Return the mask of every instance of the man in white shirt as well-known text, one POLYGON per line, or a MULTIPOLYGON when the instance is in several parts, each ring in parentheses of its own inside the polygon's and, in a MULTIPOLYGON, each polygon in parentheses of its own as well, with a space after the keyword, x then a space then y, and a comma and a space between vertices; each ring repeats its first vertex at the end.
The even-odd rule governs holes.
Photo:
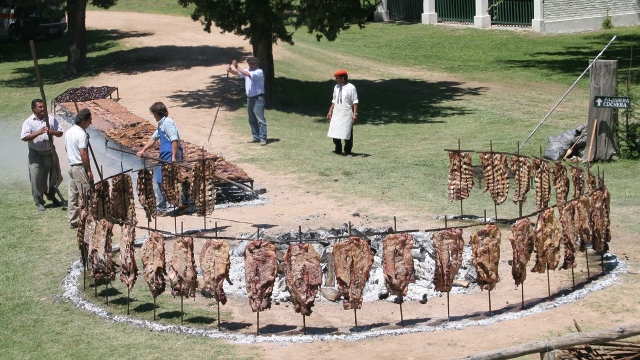
POLYGON ((70 167, 68 173, 70 178, 68 194, 68 216, 70 224, 70 228, 74 229, 78 227, 79 197, 84 195, 94 180, 89 159, 89 154, 88 150, 89 144, 89 136, 85 130, 90 126, 92 119, 91 114, 89 109, 85 108, 78 112, 74 121, 75 125, 66 132, 65 139, 65 145, 70 167))
POLYGON ((63 134, 63 128, 54 117, 50 115, 45 119, 45 108, 43 100, 39 99, 34 99, 31 103, 32 115, 24 121, 21 131, 21 140, 27 142, 29 151, 28 157, 29 161, 29 173, 32 191, 32 195, 37 209, 41 211, 45 211, 43 195, 46 195, 48 199, 56 205, 62 205, 55 197, 56 188, 59 184, 52 183, 51 175, 54 169, 55 163, 52 145, 52 136, 61 137, 63 134))
POLYGON ((264 94, 264 75, 263 70, 259 68, 259 59, 256 57, 249 57, 247 61, 249 66, 249 69, 241 69, 235 59, 228 67, 227 71, 245 80, 245 88, 247 96, 248 111, 249 121, 252 132, 253 138, 249 143, 258 143, 262 146, 267 145, 267 126, 264 114, 265 107, 264 94))

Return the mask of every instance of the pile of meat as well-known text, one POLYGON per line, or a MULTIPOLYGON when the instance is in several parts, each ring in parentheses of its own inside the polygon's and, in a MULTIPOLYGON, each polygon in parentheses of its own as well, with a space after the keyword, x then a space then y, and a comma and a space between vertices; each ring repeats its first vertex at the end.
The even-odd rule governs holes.
POLYGON ((79 102, 83 102, 98 99, 105 99, 111 95, 118 88, 107 86, 102 86, 96 87, 92 86, 90 87, 84 87, 70 88, 56 97, 54 100, 58 103, 79 102))
POLYGON ((351 237, 346 241, 335 244, 333 250, 335 265, 336 277, 338 284, 339 290, 343 298, 343 307, 345 310, 352 309, 361 309, 363 298, 363 290, 368 280, 371 267, 373 263, 373 254, 370 246, 364 239, 357 237, 351 237))

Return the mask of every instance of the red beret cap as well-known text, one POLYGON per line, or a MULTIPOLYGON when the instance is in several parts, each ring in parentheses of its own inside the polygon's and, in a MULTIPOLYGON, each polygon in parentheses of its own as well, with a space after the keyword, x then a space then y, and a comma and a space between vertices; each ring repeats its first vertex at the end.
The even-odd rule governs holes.
POLYGON ((342 76, 346 76, 348 75, 346 70, 342 69, 339 69, 341 70, 338 70, 334 73, 334 77, 342 76))

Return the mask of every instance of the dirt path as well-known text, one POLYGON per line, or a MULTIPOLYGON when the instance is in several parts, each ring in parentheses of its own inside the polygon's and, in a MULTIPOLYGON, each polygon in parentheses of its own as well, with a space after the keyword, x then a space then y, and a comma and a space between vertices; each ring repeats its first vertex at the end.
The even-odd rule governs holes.
MULTIPOLYGON (((223 78, 227 62, 233 50, 250 51, 248 41, 233 35, 203 32, 200 24, 187 18, 113 12, 87 12, 87 23, 92 28, 117 30, 126 35, 125 45, 134 50, 124 52, 131 57, 132 68, 104 73, 92 79, 86 86, 118 86, 121 98, 120 104, 144 118, 152 119, 147 109, 154 101, 163 101, 168 107, 172 118, 177 122, 182 138, 195 144, 205 144, 215 109, 206 90, 223 78), (202 91, 202 97, 188 102, 181 94, 202 91)), ((355 342, 329 341, 281 346, 273 344, 239 345, 241 353, 257 354, 267 359, 285 359, 303 357, 309 359, 421 358, 442 359, 461 356, 547 337, 573 329, 573 318, 587 331, 595 327, 609 327, 633 322, 640 310, 637 271, 606 291, 590 294, 587 298, 535 315, 485 326, 473 326, 460 329, 377 338, 355 342)), ((282 232, 302 228, 335 227, 350 218, 355 225, 375 227, 389 226, 388 214, 395 213, 405 226, 423 228, 437 224, 432 218, 412 214, 402 209, 392 209, 361 199, 334 199, 303 188, 291 177, 277 177, 251 164, 237 163, 256 180, 255 188, 267 188, 267 204, 253 207, 239 207, 216 210, 212 222, 231 226, 229 237, 256 231, 250 224, 276 224, 269 232, 282 232), (369 208, 370 212, 354 218, 351 208, 369 208)), ((232 133, 227 121, 233 114, 220 110, 214 130, 215 143, 208 148, 235 163, 235 149, 246 145, 247 135, 232 133)), ((367 303, 358 314, 359 324, 377 324, 382 327, 397 327, 397 306, 389 303, 367 303)), ((415 323, 446 317, 446 297, 429 300, 427 305, 406 304, 404 318, 415 323)), ((487 292, 479 292, 466 296, 451 296, 451 315, 484 312, 488 310, 487 292)), ((499 290, 491 293, 493 309, 512 307, 520 301, 520 291, 513 288, 505 259, 501 270, 504 278, 499 290)), ((322 305, 307 321, 308 326, 351 321, 351 314, 336 306, 322 305)), ((300 317, 290 308, 281 306, 261 316, 261 323, 300 325, 300 317)), ((526 292, 536 298, 545 298, 547 291, 547 281, 542 276, 527 283, 526 292)), ((232 312, 238 321, 252 322, 253 314, 247 312, 247 304, 232 301, 225 310, 232 312)), ((552 272, 551 277, 552 293, 571 282, 568 272, 552 272)), ((639 258, 638 250, 628 244, 622 244, 621 253, 635 261, 639 258)), ((181 220, 186 228, 202 226, 202 219, 194 216, 184 216, 181 220)), ((434 80, 446 78, 444 74, 418 73, 417 77, 434 80)), ((173 231, 173 218, 164 218, 159 227, 173 231)), ((282 47, 276 47, 275 56, 294 56, 282 47)), ((383 71, 370 71, 360 77, 373 79, 383 71)), ((510 247, 503 233, 503 253, 510 255, 510 247)), ((467 86, 483 86, 491 90, 486 84, 471 84, 467 86)), ((407 70, 399 68, 390 70, 399 73, 407 70)), ((617 233, 620 237, 637 235, 617 233)))

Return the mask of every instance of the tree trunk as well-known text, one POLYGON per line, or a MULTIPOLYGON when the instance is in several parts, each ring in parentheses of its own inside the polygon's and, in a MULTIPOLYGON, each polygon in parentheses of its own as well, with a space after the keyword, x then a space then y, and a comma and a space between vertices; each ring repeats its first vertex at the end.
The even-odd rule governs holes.
POLYGON ((87 0, 67 0, 68 26, 68 37, 69 41, 68 46, 67 73, 71 75, 81 72, 85 69, 86 63, 87 46, 86 41, 86 26, 85 21, 87 0))
POLYGON ((615 128, 612 108, 595 107, 594 103, 596 97, 611 97, 617 95, 617 60, 597 60, 590 69, 590 96, 587 139, 587 148, 585 156, 583 158, 583 162, 602 161, 608 161, 616 158, 615 128), (597 123, 597 126, 594 133, 594 127, 597 123))
POLYGON ((269 107, 273 104, 277 103, 274 69, 273 52, 273 43, 271 37, 259 37, 261 38, 252 39, 252 43, 253 55, 259 58, 260 62, 260 68, 263 70, 265 78, 265 98, 266 106, 269 107))

